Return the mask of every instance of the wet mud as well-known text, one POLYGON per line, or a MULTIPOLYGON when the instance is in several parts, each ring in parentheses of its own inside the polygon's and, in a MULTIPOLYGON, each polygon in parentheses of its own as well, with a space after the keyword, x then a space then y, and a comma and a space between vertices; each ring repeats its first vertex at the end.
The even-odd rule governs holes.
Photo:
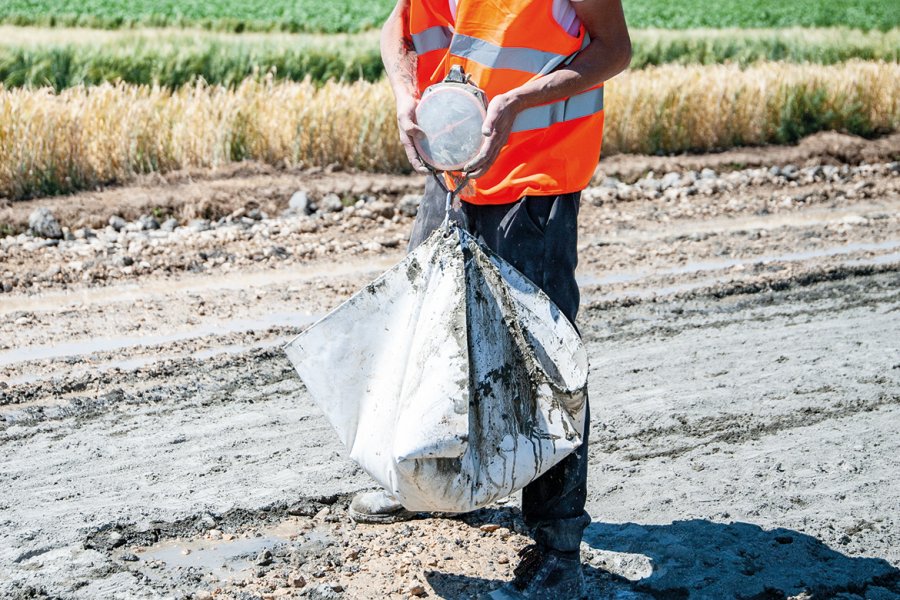
MULTIPOLYGON (((2 240, 0 336, 0 598, 471 598, 512 577, 517 551, 530 542, 514 497, 458 519, 430 516, 390 526, 353 525, 346 513, 350 497, 373 482, 350 462, 280 348, 284 343, 402 257, 412 217, 401 209, 402 196, 388 194, 337 212, 242 214, 192 230, 185 222, 169 233, 132 225, 110 231, 102 214, 93 238, 43 243, 39 238, 11 236, 2 240)), ((608 173, 583 195, 579 235, 582 306, 578 321, 590 358, 591 433, 588 510, 593 518, 581 550, 592 598, 828 598, 885 600, 900 597, 899 440, 895 430, 900 414, 900 175, 884 139, 841 154, 775 148, 725 172, 719 154, 651 165, 655 157, 617 158, 618 179, 608 173)), ((224 179, 160 181, 147 189, 175 194, 174 185, 216 189, 224 211, 244 208, 233 186, 256 173, 235 173, 224 179)), ((33 201, 51 208, 70 233, 85 225, 67 221, 67 198, 33 201)), ((354 175, 321 174, 352 194, 354 175)), ((109 200, 124 197, 121 189, 91 194, 109 200)), ((306 180, 298 173, 284 193, 306 180)))

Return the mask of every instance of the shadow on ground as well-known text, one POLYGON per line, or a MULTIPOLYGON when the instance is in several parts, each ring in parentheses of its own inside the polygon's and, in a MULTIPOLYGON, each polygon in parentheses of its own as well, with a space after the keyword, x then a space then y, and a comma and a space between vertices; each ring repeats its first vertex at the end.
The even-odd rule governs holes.
MULTIPOLYGON (((788 529, 766 530, 754 524, 738 522, 727 524, 698 519, 658 525, 592 523, 585 532, 587 562, 584 566, 591 599, 650 600, 773 600, 799 597, 808 600, 839 598, 843 600, 895 600, 900 598, 900 570, 883 559, 848 556, 832 549, 814 537, 788 529)), ((501 581, 436 572, 427 573, 428 581, 438 595, 444 598, 473 598, 500 585, 501 581)))

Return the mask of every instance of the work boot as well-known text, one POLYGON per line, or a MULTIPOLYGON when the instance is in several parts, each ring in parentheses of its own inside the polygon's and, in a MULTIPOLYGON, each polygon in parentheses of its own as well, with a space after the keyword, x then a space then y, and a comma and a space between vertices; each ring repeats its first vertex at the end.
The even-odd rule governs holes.
POLYGON ((362 492, 355 495, 349 507, 349 514, 351 519, 358 523, 375 524, 388 524, 412 519, 416 513, 406 510, 397 499, 384 490, 362 492))
POLYGON ((502 587, 482 596, 480 600, 581 600, 587 596, 586 584, 581 566, 579 552, 561 552, 533 543, 519 552, 520 562, 514 571, 515 579, 502 587))

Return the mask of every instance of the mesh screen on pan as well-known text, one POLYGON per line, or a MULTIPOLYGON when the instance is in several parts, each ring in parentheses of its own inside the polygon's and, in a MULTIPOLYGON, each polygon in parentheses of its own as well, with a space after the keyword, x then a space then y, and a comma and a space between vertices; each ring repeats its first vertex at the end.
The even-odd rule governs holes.
POLYGON ((479 100, 472 94, 456 86, 449 85, 434 90, 423 97, 417 108, 416 114, 418 124, 426 134, 423 140, 416 140, 416 147, 422 159, 436 169, 447 171, 458 170, 476 156, 484 140, 481 130, 485 115, 485 109, 479 100))

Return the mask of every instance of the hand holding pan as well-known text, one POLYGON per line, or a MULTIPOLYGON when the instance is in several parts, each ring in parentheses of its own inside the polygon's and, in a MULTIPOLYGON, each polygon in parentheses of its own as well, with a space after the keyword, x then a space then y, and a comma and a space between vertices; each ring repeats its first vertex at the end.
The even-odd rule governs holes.
POLYGON ((476 157, 483 143, 482 127, 486 114, 485 96, 482 90, 472 84, 459 66, 454 66, 444 81, 429 87, 424 92, 416 110, 417 123, 425 135, 414 140, 416 150, 423 162, 432 170, 448 172, 457 171, 476 157))

